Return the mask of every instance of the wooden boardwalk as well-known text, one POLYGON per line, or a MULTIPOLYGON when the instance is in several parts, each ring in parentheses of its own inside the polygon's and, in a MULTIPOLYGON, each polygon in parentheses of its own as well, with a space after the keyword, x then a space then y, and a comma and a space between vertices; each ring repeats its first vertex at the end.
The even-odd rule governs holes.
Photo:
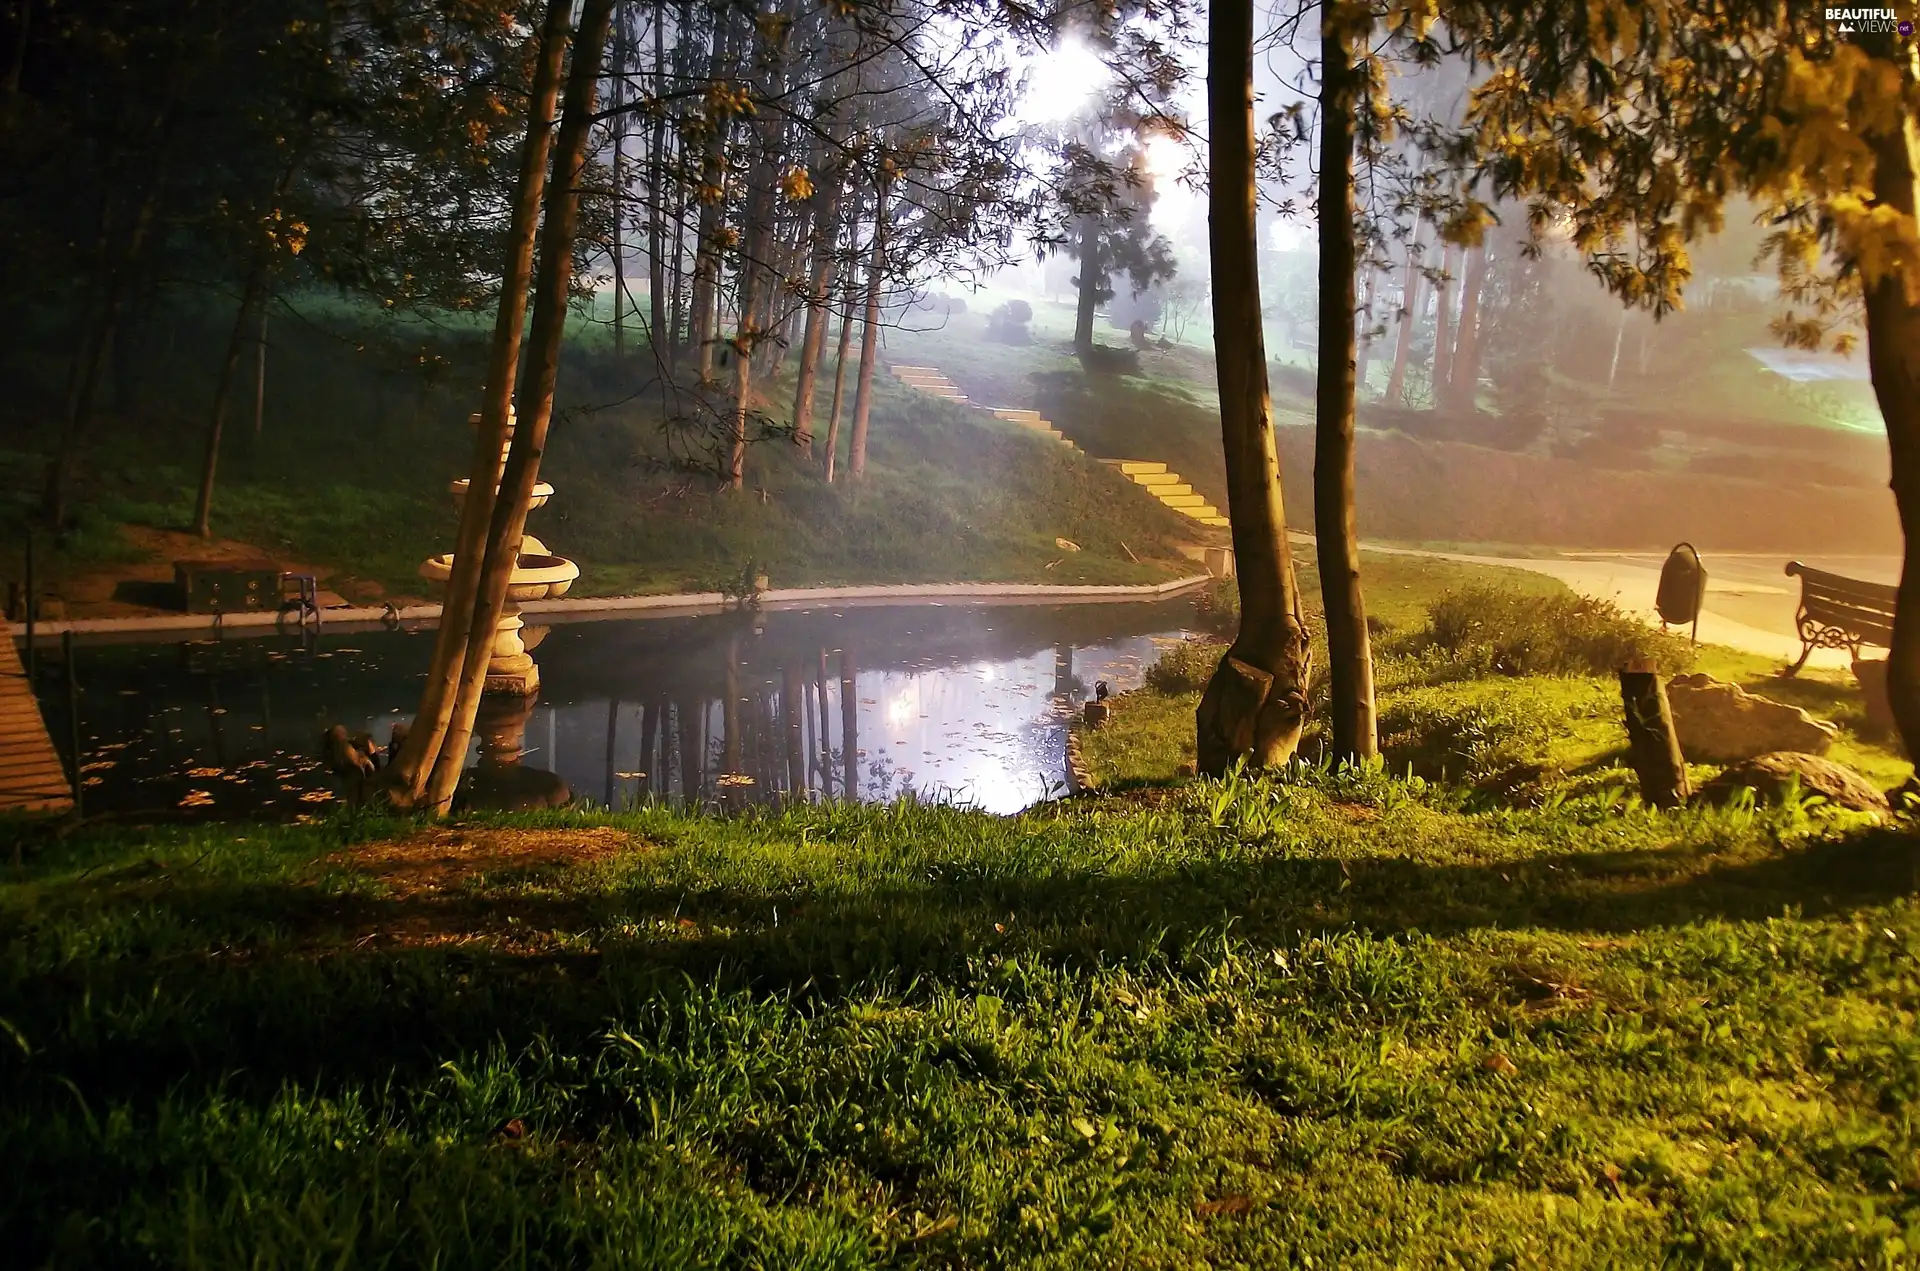
POLYGON ((64 812, 73 808, 72 789, 37 704, 27 685, 24 669, 9 624, 0 618, 0 812, 64 812))

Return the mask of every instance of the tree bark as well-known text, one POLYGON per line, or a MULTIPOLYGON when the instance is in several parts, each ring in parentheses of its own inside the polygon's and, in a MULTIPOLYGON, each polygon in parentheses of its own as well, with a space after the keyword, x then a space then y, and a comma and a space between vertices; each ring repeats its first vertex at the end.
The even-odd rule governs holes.
POLYGON ((1083 218, 1083 224, 1074 343, 1075 349, 1082 354, 1092 351, 1094 337, 1094 321, 1096 316, 1100 278, 1099 226, 1092 217, 1083 218))
POLYGON ((1353 182, 1354 118, 1361 83, 1353 63, 1354 21, 1338 4, 1323 4, 1320 173, 1317 215, 1319 235, 1319 349, 1316 392, 1315 529, 1327 637, 1330 684, 1331 754, 1337 759, 1362 762, 1378 754, 1373 670, 1361 582, 1355 506, 1355 244, 1353 182))
MULTIPOLYGON (((1904 277, 1896 268, 1866 287, 1865 306, 1870 375, 1887 428, 1891 461, 1891 485, 1902 529, 1904 547, 1887 668, 1888 699, 1894 721, 1910 761, 1920 749, 1920 567, 1916 566, 1913 546, 1920 533, 1920 302, 1920 279, 1904 277)), ((1911 115, 1902 116, 1898 129, 1875 138, 1874 198, 1877 206, 1892 209, 1911 224, 1920 205, 1915 182, 1920 173, 1920 127, 1911 115)))
POLYGON ((220 371, 208 426, 192 532, 203 538, 211 537, 210 514, 225 419, 230 403, 248 327, 252 319, 265 278, 269 248, 263 245, 256 249, 245 280, 220 371))
POLYGON ((1357 297, 1353 323, 1354 331, 1353 374, 1356 391, 1365 388, 1371 357, 1373 317, 1373 310, 1378 290, 1375 271, 1369 270, 1357 297))
MULTIPOLYGON (((716 308, 720 264, 717 238, 724 206, 723 184, 725 180, 724 157, 730 117, 709 122, 699 188, 700 210, 696 225, 694 281, 692 291, 692 334, 699 380, 704 383, 711 381, 715 354, 716 308)), ((710 84, 718 81, 728 66, 731 27, 725 9, 715 11, 715 35, 707 79, 710 84)))
POLYGON ((667 195, 665 187, 667 120, 664 103, 667 89, 667 63, 664 38, 666 6, 660 3, 654 12, 654 119, 649 153, 648 182, 649 289, 650 343, 655 366, 663 371, 669 364, 668 351, 674 342, 668 318, 665 268, 667 195))
POLYGON ((862 346, 850 435, 848 472, 851 479, 859 480, 865 471, 873 376, 878 354, 881 288, 885 259, 888 188, 884 176, 877 185, 873 249, 869 265, 862 346))
POLYGON ((1689 780, 1665 690, 1656 671, 1621 669, 1618 673, 1631 758, 1645 803, 1656 808, 1673 809, 1685 803, 1690 793, 1689 780))
POLYGON ((834 253, 838 237, 839 215, 839 182, 837 176, 823 171, 819 177, 831 185, 815 227, 813 273, 798 364, 793 414, 794 442, 806 455, 812 454, 814 400, 818 369, 824 345, 834 279, 834 253))
POLYGON ((624 362, 625 344, 625 317, 628 305, 625 265, 624 227, 626 199, 625 142, 628 115, 620 108, 625 104, 625 79, 631 35, 629 8, 623 3, 614 29, 612 65, 610 69, 613 156, 611 165, 612 247, 611 252, 615 284, 613 333, 616 362, 624 362))
POLYGON ((1390 405, 1403 405, 1406 376, 1414 331, 1420 310, 1420 293, 1421 279, 1418 269, 1418 227, 1409 239, 1394 357, 1383 400, 1390 405))
MULTIPOLYGON (((428 778, 441 753, 453 714, 500 475, 513 399, 555 112, 568 37, 569 0, 550 0, 540 39, 519 176, 511 212, 500 297, 490 347, 486 386, 468 469, 469 483, 461 513, 439 627, 421 703, 402 750, 385 771, 390 797, 399 806, 413 807, 424 797, 428 778)), ((464 741, 457 761, 464 762, 464 741)))
POLYGON ((271 298, 263 298, 260 310, 256 341, 255 395, 253 425, 253 436, 257 441, 263 433, 265 391, 267 366, 268 313, 266 300, 271 298))
POLYGON ((1488 271, 1487 252, 1484 245, 1469 250, 1456 340, 1448 377, 1450 409, 1463 412, 1476 412, 1479 375, 1482 295, 1488 271))
MULTIPOLYGON (((846 364, 850 347, 854 310, 858 297, 858 268, 850 264, 847 273, 847 286, 841 310, 833 391, 830 407, 829 422, 825 440, 824 477, 829 484, 834 481, 844 393, 846 364)), ((849 236, 857 230, 857 208, 849 236)))
POLYGON ((1430 365, 1430 404, 1432 409, 1439 410, 1445 406, 1450 393, 1449 385, 1452 357, 1452 283, 1459 260, 1459 249, 1448 243, 1442 253, 1442 276, 1435 286, 1436 310, 1433 353, 1430 365))
POLYGON ((1306 715, 1309 648, 1288 539, 1269 392, 1258 283, 1253 95, 1253 0, 1216 0, 1209 10, 1208 95, 1211 136, 1209 162, 1210 240, 1216 356, 1231 527, 1241 605, 1240 625, 1233 642, 1209 682, 1196 714, 1198 769, 1218 776, 1243 755, 1264 766, 1285 763, 1296 751, 1306 715))

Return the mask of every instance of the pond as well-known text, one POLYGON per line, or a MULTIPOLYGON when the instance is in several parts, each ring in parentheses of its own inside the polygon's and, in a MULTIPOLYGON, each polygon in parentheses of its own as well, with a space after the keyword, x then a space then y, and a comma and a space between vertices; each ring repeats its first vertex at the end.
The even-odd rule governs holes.
MULTIPOLYGON (((729 805, 797 798, 928 799, 1012 813, 1064 787, 1065 724, 1104 681, 1117 693, 1138 685, 1162 643, 1181 639, 1196 620, 1190 599, 1144 603, 892 606, 566 621, 527 630, 543 675, 541 691, 531 700, 489 698, 470 757, 517 790, 620 807, 651 798, 729 805)), ((183 642, 75 639, 84 810, 174 814, 190 817, 295 817, 319 814, 353 794, 319 760, 319 736, 335 722, 386 743, 393 724, 414 712, 432 650, 433 631, 358 629, 183 642)), ((63 748, 70 734, 58 654, 43 647, 40 692, 49 729, 63 748)))

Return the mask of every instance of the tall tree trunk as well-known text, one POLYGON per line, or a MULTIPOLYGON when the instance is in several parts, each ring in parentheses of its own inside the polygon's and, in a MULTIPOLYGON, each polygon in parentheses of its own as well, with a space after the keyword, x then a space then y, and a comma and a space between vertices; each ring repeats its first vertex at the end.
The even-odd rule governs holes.
MULTIPOLYGON (((825 440, 824 477, 829 484, 834 481, 844 394, 846 366, 850 347, 854 310, 858 297, 859 274, 856 267, 850 265, 847 271, 847 285, 841 309, 833 391, 830 405, 829 422, 825 440)), ((850 239, 857 230, 857 207, 850 231, 850 239)))
MULTIPOLYGON (((1891 461, 1891 485, 1903 533, 1904 548, 1888 662, 1887 681, 1891 712, 1910 761, 1920 749, 1920 571, 1912 548, 1920 534, 1920 278, 1907 278, 1896 268, 1871 283, 1866 292, 1866 321, 1870 374, 1887 429, 1891 461)), ((1911 224, 1920 206, 1915 184, 1920 175, 1920 127, 1911 115, 1904 115, 1898 129, 1875 138, 1874 196, 1877 206, 1891 209, 1911 224)))
POLYGON ((265 391, 267 367, 268 314, 266 301, 270 297, 262 299, 256 341, 255 395, 253 425, 253 436, 257 441, 263 433, 265 391))
POLYGON ((211 537, 210 514, 224 424, 246 339, 246 334, 264 285, 270 249, 263 245, 256 248, 244 284, 220 371, 208 426, 192 532, 203 538, 211 537))
POLYGON ((83 441, 91 426, 102 371, 113 346, 121 314, 144 248, 165 177, 164 162, 153 174, 140 197, 129 228, 116 256, 107 237, 111 228, 103 225, 101 258, 104 274, 103 295, 92 323, 85 330, 70 377, 55 454, 49 466, 43 494, 42 512, 57 534, 64 532, 69 491, 83 441))
POLYGON ((1094 323, 1098 302, 1098 292, 1101 284, 1100 229, 1094 218, 1088 217, 1083 220, 1074 345, 1076 350, 1082 353, 1091 352, 1094 340, 1094 323))
POLYGON ((1462 290, 1462 303, 1458 323, 1458 333, 1449 373, 1450 409, 1465 412, 1476 411, 1479 376, 1482 296, 1488 272, 1487 251, 1483 245, 1470 250, 1462 290))
POLYGON ((574 44, 561 123, 555 143, 525 368, 528 390, 520 395, 529 409, 516 425, 493 511, 454 712, 428 786, 427 805, 442 815, 454 796, 485 681, 492 639, 501 618, 549 428, 572 279, 572 260, 580 202, 579 179, 585 163, 597 82, 610 23, 612 0, 585 0, 574 44))
POLYGON ((876 187, 876 208, 874 220, 874 243, 868 271, 864 329, 850 437, 849 476, 857 481, 865 472, 873 377, 878 354, 881 288, 884 269, 887 221, 888 183, 883 176, 876 187))
POLYGON ((1355 504, 1355 244, 1353 184, 1354 121, 1361 82, 1353 61, 1354 39, 1365 35, 1367 25, 1355 29, 1348 10, 1330 2, 1322 7, 1319 205, 1319 350, 1317 374, 1314 503, 1317 552, 1329 651, 1331 748, 1335 758, 1359 762, 1375 757, 1378 751, 1372 662, 1361 583, 1355 504))
POLYGON ((613 153, 611 170, 612 258, 615 286, 613 331, 616 362, 625 362, 625 318, 628 307, 624 240, 626 197, 625 141, 628 117, 624 111, 626 75, 629 59, 631 13, 627 5, 621 4, 613 35, 610 75, 613 153))
MULTIPOLYGON (((456 705, 501 473, 515 386, 562 67, 568 42, 569 0, 551 0, 541 33, 520 170, 511 211, 501 290, 491 341, 485 390, 468 469, 469 476, 429 672, 418 711, 400 753, 385 770, 390 799, 401 806, 415 807, 425 795, 429 776, 443 751, 456 705)), ((454 761, 464 763, 465 740, 454 761)))
POLYGON ((1209 218, 1216 356, 1231 526, 1241 604, 1240 628, 1208 684, 1196 714, 1198 768, 1218 776, 1243 755, 1265 765, 1284 763, 1295 753, 1306 716, 1309 647, 1288 539, 1269 392, 1258 280, 1253 95, 1253 0, 1216 0, 1209 10, 1208 105, 1211 128, 1209 164, 1209 218))
MULTIPOLYGON (((724 210, 725 150, 730 117, 724 117, 716 124, 709 120, 698 193, 700 208, 696 229, 694 282, 692 292, 692 333, 699 379, 703 384, 711 380, 715 358, 716 316, 720 262, 718 235, 724 210)), ((715 30, 712 54, 707 77, 709 83, 717 83, 730 64, 731 26, 727 10, 719 9, 715 11, 715 30)))
POLYGON ((666 5, 658 4, 653 15, 654 73, 655 110, 649 153, 647 185, 649 195, 648 218, 650 346, 656 368, 663 371, 669 364, 668 350, 674 342, 668 319, 666 285, 666 217, 669 206, 665 177, 665 158, 667 142, 667 118, 664 104, 667 90, 667 62, 665 46, 666 5))
POLYGON ((815 229, 815 247, 812 277, 799 360, 793 412, 794 441, 809 457, 812 453, 814 398, 818 369, 824 344, 834 278, 834 265, 839 223, 839 180, 837 174, 820 172, 820 180, 830 183, 815 229))
POLYGON ((1409 238, 1401 297, 1394 357, 1383 399, 1389 405, 1402 406, 1413 335, 1420 309, 1421 278, 1418 269, 1418 227, 1409 238))
MULTIPOLYGON (((1354 367, 1353 372, 1356 391, 1365 389, 1372 352, 1375 302, 1378 294, 1377 273, 1369 268, 1359 296, 1356 300, 1357 307, 1354 321, 1355 339, 1353 358, 1354 367)), ((1321 346, 1326 347, 1323 336, 1321 346)))
POLYGON ((1443 250, 1442 274, 1435 286, 1435 301, 1436 309, 1433 353, 1430 365, 1431 409, 1442 410, 1448 404, 1452 349, 1452 283, 1459 263, 1459 249, 1449 243, 1443 250))

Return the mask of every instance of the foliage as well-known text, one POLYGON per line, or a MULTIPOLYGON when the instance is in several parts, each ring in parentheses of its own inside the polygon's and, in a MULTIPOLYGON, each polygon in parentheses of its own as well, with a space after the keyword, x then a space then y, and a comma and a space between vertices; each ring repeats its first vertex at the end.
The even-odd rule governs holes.
POLYGON ((1692 657, 1684 640, 1652 629, 1626 615, 1610 602, 1592 600, 1570 593, 1526 595, 1495 587, 1475 586, 1444 596, 1430 607, 1427 628, 1413 637, 1412 650, 1460 675, 1540 675, 1603 674, 1643 661, 1668 671, 1684 668, 1692 657))
POLYGON ((1156 693, 1171 694, 1199 692, 1206 686, 1227 647, 1216 641, 1198 638, 1192 638, 1162 649, 1154 664, 1145 673, 1146 682, 1156 693))

